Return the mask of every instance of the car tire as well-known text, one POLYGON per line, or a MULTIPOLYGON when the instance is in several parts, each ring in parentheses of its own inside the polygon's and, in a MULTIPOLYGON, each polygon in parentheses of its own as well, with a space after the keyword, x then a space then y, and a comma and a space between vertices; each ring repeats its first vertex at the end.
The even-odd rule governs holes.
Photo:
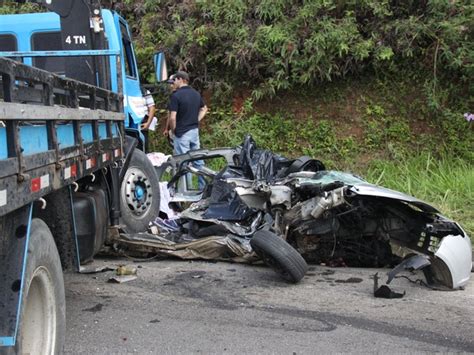
POLYGON ((152 164, 144 152, 135 149, 131 158, 129 165, 122 182, 120 193, 121 215, 121 223, 125 232, 130 233, 136 233, 146 231, 150 223, 159 215, 160 207, 160 190, 158 177, 152 164))
POLYGON ((297 283, 303 278, 307 271, 308 267, 306 262, 300 254, 289 244, 279 236, 269 231, 262 231, 264 230, 256 232, 250 242, 252 248, 259 257, 268 265, 280 274, 281 274, 286 281, 293 283, 297 283))
POLYGON ((62 353, 65 341, 66 320, 65 315, 65 296, 63 274, 59 255, 52 235, 47 225, 41 219, 33 219, 30 226, 30 236, 27 254, 27 263, 23 283, 23 295, 21 303, 21 309, 17 340, 15 347, 15 354, 58 354, 62 353))

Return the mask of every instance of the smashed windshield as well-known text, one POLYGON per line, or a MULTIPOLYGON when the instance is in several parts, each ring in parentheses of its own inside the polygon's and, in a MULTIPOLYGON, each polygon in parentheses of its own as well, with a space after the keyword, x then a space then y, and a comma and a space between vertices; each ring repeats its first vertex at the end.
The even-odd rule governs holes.
POLYGON ((366 183, 366 181, 359 177, 353 174, 344 172, 328 170, 323 170, 325 171, 320 171, 315 173, 311 178, 300 179, 301 183, 305 182, 312 183, 320 183, 324 185, 338 181, 342 182, 347 185, 351 185, 363 183, 366 183))

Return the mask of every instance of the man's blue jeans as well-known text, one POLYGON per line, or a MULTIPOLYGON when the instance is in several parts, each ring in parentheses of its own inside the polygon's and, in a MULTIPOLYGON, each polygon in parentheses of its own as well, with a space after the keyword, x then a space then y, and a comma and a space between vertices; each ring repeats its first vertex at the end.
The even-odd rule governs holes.
MULTIPOLYGON (((195 150, 200 149, 199 130, 198 128, 189 130, 180 137, 175 136, 173 141, 174 147, 174 154, 182 154, 186 153, 191 150, 195 150)), ((206 184, 205 180, 202 176, 198 176, 198 182, 199 190, 203 190, 206 184)), ((197 169, 205 164, 201 159, 193 162, 193 164, 197 169)), ((191 175, 187 173, 186 179, 188 188, 192 187, 191 175)))

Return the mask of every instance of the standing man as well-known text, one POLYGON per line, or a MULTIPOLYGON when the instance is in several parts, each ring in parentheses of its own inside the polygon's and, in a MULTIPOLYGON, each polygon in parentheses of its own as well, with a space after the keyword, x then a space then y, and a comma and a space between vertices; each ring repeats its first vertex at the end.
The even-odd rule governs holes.
MULTIPOLYGON (((174 135, 173 143, 175 154, 183 154, 191 150, 200 149, 199 132, 199 123, 204 117, 208 110, 200 94, 195 90, 189 86, 189 76, 186 72, 178 71, 174 76, 174 86, 176 89, 172 95, 170 101, 170 114, 167 126, 174 135)), ((203 177, 199 176, 199 188, 203 189, 205 185, 205 181, 203 177)), ((203 161, 194 161, 194 165, 198 167, 204 165, 203 161)))
MULTIPOLYGON (((154 119, 156 109, 155 108, 155 103, 153 98, 149 90, 142 89, 143 98, 144 102, 144 106, 143 109, 145 114, 141 124, 141 131, 145 138, 145 153, 149 153, 149 132, 150 126, 155 118, 154 119)), ((154 130, 154 128, 151 129, 154 130)))

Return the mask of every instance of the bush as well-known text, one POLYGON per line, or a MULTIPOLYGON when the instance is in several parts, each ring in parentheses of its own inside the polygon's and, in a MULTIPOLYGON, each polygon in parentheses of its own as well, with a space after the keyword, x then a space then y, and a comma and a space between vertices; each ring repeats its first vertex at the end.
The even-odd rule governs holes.
POLYGON ((116 6, 133 25, 133 29, 142 49, 139 54, 140 66, 148 79, 152 70, 150 58, 140 55, 160 49, 167 52, 176 69, 183 69, 192 73, 196 85, 216 90, 220 96, 238 86, 246 86, 252 89, 254 99, 273 95, 279 90, 331 80, 369 69, 378 72, 398 72, 402 67, 417 68, 429 71, 432 75, 426 86, 431 93, 433 106, 438 108, 443 106, 443 84, 447 80, 463 86, 464 91, 474 92, 473 84, 468 81, 474 77, 474 28, 471 23, 474 13, 474 5, 468 0, 454 1, 394 1, 366 0, 362 1, 314 0, 299 2, 284 0, 225 0, 177 1, 126 0, 116 6))

